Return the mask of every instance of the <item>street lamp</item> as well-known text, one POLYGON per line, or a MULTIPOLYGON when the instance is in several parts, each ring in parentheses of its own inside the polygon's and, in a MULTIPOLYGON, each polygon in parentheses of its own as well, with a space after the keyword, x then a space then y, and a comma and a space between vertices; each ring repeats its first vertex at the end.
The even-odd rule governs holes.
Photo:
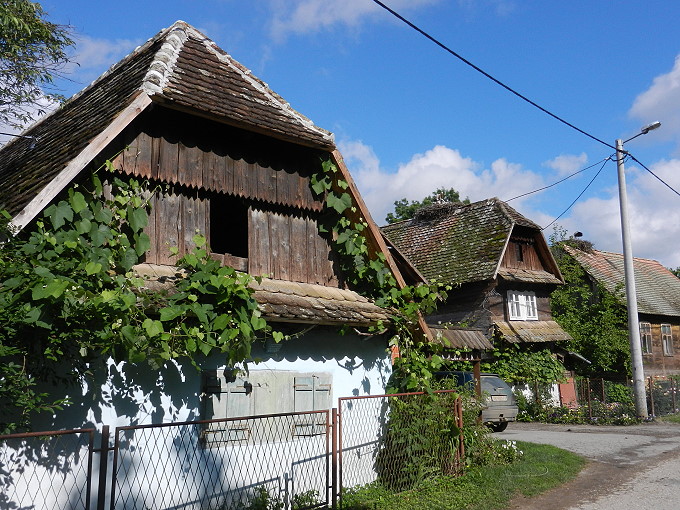
POLYGON ((624 141, 616 139, 616 152, 621 222, 624 262, 625 282, 628 316, 629 340, 630 345, 636 414, 640 418, 647 418, 648 416, 640 337, 636 291, 628 214, 628 205, 626 189, 624 166, 624 158, 625 152, 623 148, 624 143, 660 127, 661 123, 657 121, 642 128, 638 134, 624 141))

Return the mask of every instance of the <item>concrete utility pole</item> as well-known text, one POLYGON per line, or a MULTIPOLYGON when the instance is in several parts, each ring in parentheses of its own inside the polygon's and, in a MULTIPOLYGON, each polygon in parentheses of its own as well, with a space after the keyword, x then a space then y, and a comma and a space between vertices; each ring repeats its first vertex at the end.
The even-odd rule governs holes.
POLYGON ((624 164, 625 151, 622 144, 661 126, 661 123, 657 121, 641 129, 640 133, 624 141, 616 139, 616 151, 620 208, 624 263, 629 335, 635 403, 637 416, 644 419, 648 418, 648 414, 642 357, 638 314, 637 299, 632 250, 631 246, 624 164))

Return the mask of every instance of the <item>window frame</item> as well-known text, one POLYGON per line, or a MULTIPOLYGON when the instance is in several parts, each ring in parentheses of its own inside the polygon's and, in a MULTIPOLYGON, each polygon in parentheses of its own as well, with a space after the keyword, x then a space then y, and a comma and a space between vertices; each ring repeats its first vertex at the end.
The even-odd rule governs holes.
POLYGON ((643 355, 652 355, 652 330, 650 322, 640 322, 639 325, 640 334, 641 350, 643 355))
POLYGON ((667 323, 663 323, 660 325, 661 333, 662 347, 664 356, 674 356, 673 336, 672 331, 672 325, 667 323), (663 331, 667 327, 667 332, 663 331))
POLYGON ((507 300, 508 318, 512 321, 539 321, 537 301, 535 292, 531 291, 525 291, 507 290, 507 300))

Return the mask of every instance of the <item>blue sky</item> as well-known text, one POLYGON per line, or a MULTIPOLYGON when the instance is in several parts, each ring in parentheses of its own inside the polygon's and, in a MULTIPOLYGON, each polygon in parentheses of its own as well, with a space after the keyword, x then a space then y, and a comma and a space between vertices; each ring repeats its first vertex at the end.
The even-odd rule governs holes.
MULTIPOLYGON (((457 60, 369 0, 171 0, 160 2, 48 0, 41 3, 53 21, 73 25, 78 43, 73 56, 80 65, 71 67, 59 85, 67 96, 77 92, 138 45, 180 18, 197 27, 318 125, 335 133, 336 141, 376 221, 381 224, 395 199, 421 199, 439 186, 454 187, 473 201, 495 196, 505 200, 555 182, 567 174, 607 158, 614 151, 544 115, 457 60)), ((547 2, 535 0, 384 0, 387 4, 473 63, 551 111, 613 146, 615 139, 632 137, 644 125, 660 119, 664 126, 627 144, 626 148, 673 187, 680 191, 680 39, 677 33, 680 3, 657 0, 547 2)), ((627 173, 634 255, 656 259, 668 267, 680 266, 680 198, 630 161, 627 173)), ((571 232, 579 230, 600 249, 621 252, 615 163, 609 162, 585 194, 557 223, 571 232)), ((559 186, 509 203, 542 226, 548 224, 574 200, 598 170, 599 165, 559 186)))

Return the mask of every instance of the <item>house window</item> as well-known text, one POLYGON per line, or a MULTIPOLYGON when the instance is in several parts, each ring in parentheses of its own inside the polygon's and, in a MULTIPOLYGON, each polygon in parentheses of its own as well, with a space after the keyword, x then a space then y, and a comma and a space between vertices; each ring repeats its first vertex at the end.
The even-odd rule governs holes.
POLYGON ((648 322, 640 322, 640 335, 642 354, 652 354, 652 335, 651 324, 648 322))
POLYGON ((534 292, 528 292, 508 291, 508 311, 510 320, 538 320, 538 314, 537 310, 536 297, 534 292))
MULTIPOLYGON (((332 408, 332 374, 320 372, 312 373, 272 370, 253 370, 247 375, 234 375, 228 370, 205 371, 203 377, 204 419, 209 420, 250 416, 325 410, 332 408)), ((325 414, 298 414, 287 418, 274 419, 263 428, 263 422, 255 420, 240 420, 207 424, 203 434, 206 446, 217 446, 242 441, 259 442, 263 440, 262 434, 282 440, 322 435, 326 429, 325 414)))
POLYGON ((666 356, 673 356, 674 354, 673 344, 672 329, 670 324, 661 324, 661 337, 662 341, 663 353, 666 356))
POLYGON ((216 254, 226 254, 241 258, 248 258, 248 206, 238 197, 222 194, 217 194, 210 199, 210 247, 212 252, 216 254))

